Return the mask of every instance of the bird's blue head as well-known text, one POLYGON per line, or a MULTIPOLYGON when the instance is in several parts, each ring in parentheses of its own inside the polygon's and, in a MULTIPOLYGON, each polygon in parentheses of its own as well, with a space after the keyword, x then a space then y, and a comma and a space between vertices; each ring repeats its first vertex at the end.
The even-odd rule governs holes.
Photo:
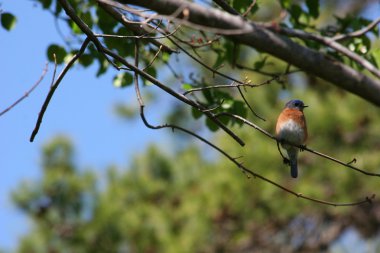
POLYGON ((296 100, 290 100, 290 101, 286 103, 285 108, 293 109, 297 109, 301 111, 306 107, 309 107, 306 105, 304 105, 303 101, 295 99, 296 100))

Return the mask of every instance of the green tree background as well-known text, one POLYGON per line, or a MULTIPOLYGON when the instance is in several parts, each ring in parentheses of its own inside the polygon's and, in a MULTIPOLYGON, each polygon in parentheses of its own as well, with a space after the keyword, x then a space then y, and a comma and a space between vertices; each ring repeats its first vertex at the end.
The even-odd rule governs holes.
MULTIPOLYGON (((14 202, 33 222, 32 230, 20 240, 17 252, 326 252, 350 252, 342 242, 344 235, 353 229, 363 237, 359 248, 374 252, 380 251, 379 230, 379 202, 352 207, 337 207, 321 205, 295 197, 257 178, 249 177, 233 164, 213 151, 206 145, 193 143, 193 139, 174 131, 173 137, 179 145, 166 154, 158 144, 152 145, 143 153, 136 156, 133 162, 122 168, 110 166, 100 175, 89 169, 79 168, 75 161, 75 148, 69 138, 60 136, 47 142, 41 153, 43 176, 36 182, 23 182, 12 195, 14 202)), ((314 76, 301 72, 280 76, 268 85, 258 88, 246 88, 245 98, 254 105, 255 110, 267 120, 261 121, 250 113, 246 105, 241 100, 236 90, 203 92, 203 102, 212 105, 223 99, 222 109, 245 117, 273 134, 277 116, 283 107, 284 101, 290 97, 302 98, 309 107, 305 110, 310 136, 307 145, 346 162, 355 158, 357 167, 377 173, 380 162, 379 120, 377 107, 314 76)), ((182 125, 199 133, 204 133, 226 152, 240 157, 238 161, 261 175, 302 194, 338 203, 358 201, 379 191, 378 178, 369 177, 307 152, 300 153, 300 179, 290 180, 288 167, 283 163, 275 142, 253 129, 230 120, 226 123, 246 144, 244 148, 235 143, 222 131, 210 132, 218 129, 194 110, 176 102, 172 109, 166 113, 163 121, 182 125)), ((248 17, 261 22, 275 20, 282 8, 287 9, 292 27, 309 31, 314 29, 327 32, 333 22, 340 33, 361 29, 371 21, 359 17, 364 8, 379 7, 377 2, 329 1, 314 5, 312 1, 258 1, 256 9, 252 9, 248 17), (344 17, 332 18, 343 6, 348 6, 344 17)), ((213 66, 225 65, 224 71, 242 79, 250 79, 254 83, 264 82, 269 78, 256 72, 281 73, 287 64, 269 55, 251 51, 245 46, 236 48, 232 42, 222 39, 211 46, 212 52, 199 49, 198 54, 208 57, 206 63, 213 66), (255 72, 239 71, 234 62, 255 68, 255 72)), ((81 10, 78 15, 92 28, 100 29, 105 33, 129 33, 105 16, 102 9, 94 7, 91 2, 69 2, 81 10)), ((377 65, 379 48, 377 27, 372 35, 365 35, 345 42, 346 46, 358 52, 368 49, 363 55, 377 65)), ((188 64, 190 69, 198 72, 195 80, 184 76, 183 88, 199 87, 199 83, 211 83, 209 72, 179 55, 181 64, 188 64)), ((91 46, 79 63, 84 67, 99 62, 99 76, 111 66, 91 46)), ((58 63, 64 63, 75 51, 74 44, 67 47, 55 44, 47 48, 49 58, 55 51, 58 63)), ((125 57, 133 56, 133 39, 118 43, 108 38, 103 41, 111 48, 125 57)), ((176 56, 164 53, 157 64, 147 70, 153 75, 175 60, 176 56)), ((132 75, 124 72, 115 76, 114 85, 131 89, 132 75)), ((62 10, 57 2, 40 0, 43 8, 50 9, 58 18, 62 10)), ((137 116, 138 109, 131 110, 128 106, 118 106, 119 114, 127 119, 137 116)), ((147 82, 143 89, 153 99, 146 104, 154 106, 160 96, 147 82)), ((251 1, 232 1, 230 5, 242 13, 246 11, 251 1)), ((326 53, 357 69, 362 68, 333 52, 326 53)), ((147 64, 156 51, 146 50, 140 59, 147 64)), ((70 19, 68 23, 80 41, 83 33, 70 19)), ((167 77, 166 83, 178 83, 178 77, 167 77)), ((309 42, 311 49, 320 47, 309 42)))

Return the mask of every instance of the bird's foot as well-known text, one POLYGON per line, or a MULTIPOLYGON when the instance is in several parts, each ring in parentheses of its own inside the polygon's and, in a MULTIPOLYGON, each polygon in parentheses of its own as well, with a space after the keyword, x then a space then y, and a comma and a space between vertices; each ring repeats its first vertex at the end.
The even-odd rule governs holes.
POLYGON ((301 153, 302 152, 306 149, 306 145, 301 145, 300 148, 301 153))
POLYGON ((287 158, 283 157, 283 163, 287 165, 290 165, 290 160, 287 158))

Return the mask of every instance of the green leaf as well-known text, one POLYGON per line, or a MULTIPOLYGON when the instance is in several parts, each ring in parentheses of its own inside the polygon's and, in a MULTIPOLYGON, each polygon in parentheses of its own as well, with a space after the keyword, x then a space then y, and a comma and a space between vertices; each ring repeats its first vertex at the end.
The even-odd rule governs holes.
POLYGON ((378 69, 380 66, 380 49, 376 49, 376 50, 371 51, 370 55, 369 53, 370 60, 378 69))
POLYGON ((248 117, 247 116, 247 108, 246 104, 242 101, 234 101, 233 105, 229 111, 234 114, 238 115, 244 118, 248 117))
POLYGON ((57 64, 59 64, 63 63, 64 59, 67 54, 66 50, 62 47, 58 45, 54 44, 53 44, 49 46, 47 50, 47 56, 49 61, 54 62, 54 55, 55 53, 56 57, 57 64))
POLYGON ((255 62, 254 64, 254 68, 257 70, 261 70, 265 65, 266 61, 268 57, 266 56, 264 57, 262 58, 264 59, 255 62))
POLYGON ((39 0, 39 1, 42 5, 43 9, 47 9, 51 6, 52 2, 52 0, 39 0))
POLYGON ((300 6, 296 5, 291 5, 290 10, 289 8, 289 12, 294 20, 297 22, 298 22, 301 15, 303 11, 302 10, 300 6))
POLYGON ((287 9, 291 6, 292 0, 281 0, 280 2, 281 6, 285 9, 287 9))
POLYGON ((17 20, 15 16, 13 14, 5 12, 1 14, 1 24, 5 30, 6 29, 8 31, 12 30, 15 27, 17 20))
POLYGON ((82 66, 86 67, 90 66, 93 62, 94 59, 92 55, 88 54, 84 54, 79 58, 79 62, 82 66))
POLYGON ((161 58, 163 62, 167 63, 168 62, 170 58, 170 54, 166 52, 163 52, 162 54, 162 58, 161 58))
POLYGON ((99 57, 97 58, 99 62, 99 68, 96 74, 96 77, 98 77, 102 75, 107 71, 109 64, 109 62, 105 59, 103 57, 99 57))
POLYGON ((108 13, 107 13, 101 8, 96 8, 96 14, 98 18, 97 19, 97 24, 102 31, 103 33, 110 34, 114 33, 114 29, 115 27, 118 23, 115 19, 111 18, 108 13))
POLYGON ((206 125, 208 128, 210 130, 214 132, 218 130, 219 129, 218 125, 216 125, 213 121, 208 118, 206 118, 206 125))
POLYGON ((71 28, 73 33, 76 34, 80 34, 84 33, 82 31, 76 23, 71 20, 68 21, 70 22, 68 22, 71 28))
MULTIPOLYGON (((252 0, 234 0, 232 6, 235 9, 242 14, 247 11, 248 7, 252 4, 252 0)), ((251 14, 256 12, 259 8, 258 5, 257 1, 253 7, 250 12, 251 14)))
POLYGON ((182 83, 182 88, 186 91, 191 90, 193 88, 192 85, 188 84, 189 83, 184 83, 183 85, 182 83))
POLYGON ((192 116, 196 119, 199 119, 203 114, 203 113, 193 107, 191 109, 192 116))
POLYGON ((133 76, 129 73, 127 72, 123 72, 125 73, 121 73, 116 76, 113 81, 113 85, 118 88, 123 88, 132 84, 133 80, 133 76))
POLYGON ((309 13, 313 18, 317 18, 319 15, 319 0, 306 0, 306 5, 309 11, 309 13))

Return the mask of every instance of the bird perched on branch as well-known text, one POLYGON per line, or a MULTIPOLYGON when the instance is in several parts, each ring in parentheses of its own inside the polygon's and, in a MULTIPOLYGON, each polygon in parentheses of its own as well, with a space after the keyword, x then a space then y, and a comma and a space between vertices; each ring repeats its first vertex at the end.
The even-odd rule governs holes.
POLYGON ((308 135, 305 117, 303 111, 304 108, 307 107, 301 100, 292 100, 287 102, 283 110, 280 114, 277 121, 276 128, 276 134, 277 138, 281 145, 287 152, 289 160, 284 160, 290 165, 291 169, 291 176, 296 179, 298 175, 297 160, 299 148, 289 144, 300 145, 304 145, 308 135))

